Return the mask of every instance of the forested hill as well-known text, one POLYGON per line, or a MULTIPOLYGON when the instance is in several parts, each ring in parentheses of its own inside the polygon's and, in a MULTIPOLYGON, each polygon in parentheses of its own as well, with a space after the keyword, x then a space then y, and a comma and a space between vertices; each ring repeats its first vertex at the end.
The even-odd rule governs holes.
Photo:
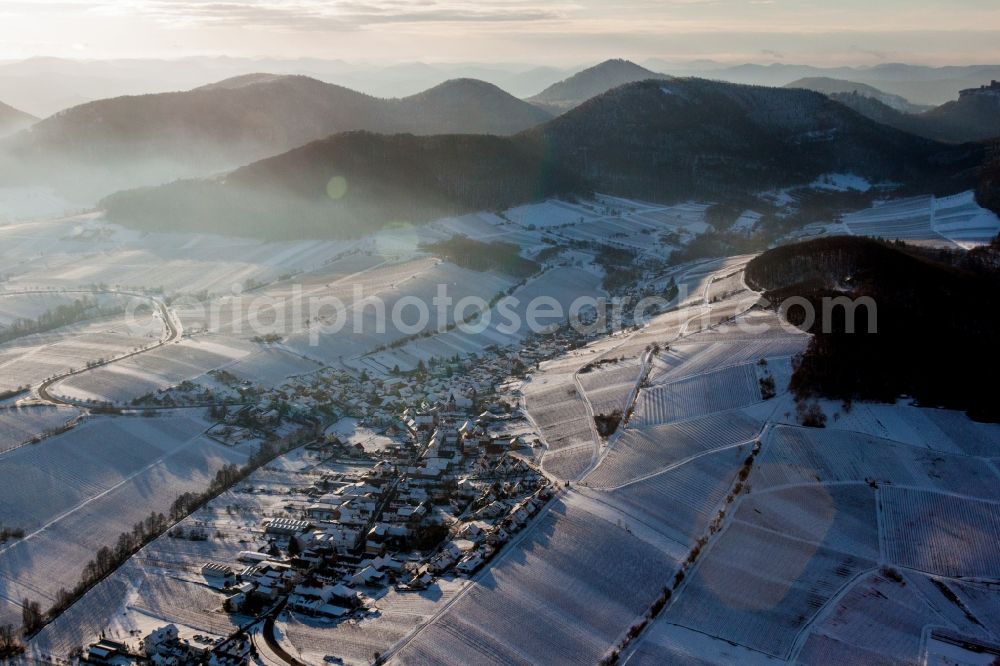
POLYGON ((1 102, 0 103, 0 137, 17 131, 26 128, 38 120, 37 118, 1 102))
POLYGON ((986 156, 977 188, 976 197, 980 205, 991 210, 1000 216, 1000 138, 986 145, 986 156))
MULTIPOLYGON (((1000 327, 1000 277, 997 260, 1000 255, 1000 244, 970 252, 924 249, 858 237, 830 237, 779 247, 760 255, 747 265, 746 278, 751 287, 765 292, 765 297, 776 307, 792 296, 809 300, 817 317, 809 330, 814 337, 794 373, 791 388, 801 397, 815 395, 844 400, 864 399, 891 401, 903 395, 915 397, 923 406, 942 406, 966 410, 975 419, 1000 422, 1000 411, 992 391, 985 391, 973 377, 994 377, 1000 366, 995 350, 995 336, 1000 327), (866 305, 856 308, 853 333, 848 331, 846 311, 839 307, 824 311, 824 298, 870 299, 874 309, 866 305), (869 322, 876 324, 876 332, 869 332, 869 322)), ((802 307, 788 308, 789 319, 797 325, 807 325, 802 307)))
POLYGON ((948 146, 880 125, 819 93, 806 90, 748 86, 696 79, 674 79, 667 81, 645 81, 622 86, 593 99, 527 134, 545 142, 565 166, 593 182, 601 191, 650 200, 697 196, 711 198, 808 183, 824 172, 851 172, 878 182, 889 180, 927 189, 971 187, 983 154, 981 146, 948 146))
POLYGON ((520 139, 473 135, 413 136, 353 132, 334 136, 239 169, 221 178, 179 181, 165 186, 121 192, 102 201, 110 220, 152 231, 206 231, 282 239, 354 237, 395 222, 422 223, 442 216, 480 210, 501 210, 525 201, 584 192, 587 188, 578 178, 562 169, 539 145, 520 139))

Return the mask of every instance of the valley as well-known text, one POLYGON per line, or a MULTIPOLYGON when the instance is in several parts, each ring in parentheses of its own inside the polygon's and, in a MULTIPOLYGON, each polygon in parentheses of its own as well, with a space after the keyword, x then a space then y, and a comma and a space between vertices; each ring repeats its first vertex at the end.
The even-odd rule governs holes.
MULTIPOLYGON (((881 52, 846 44, 842 12, 874 35, 886 27, 854 9, 825 9, 803 33, 825 49, 812 66, 793 64, 761 37, 787 44, 788 8, 754 2, 755 29, 727 44, 724 59, 607 58, 612 44, 670 43, 678 52, 717 38, 719 2, 619 7, 415 3, 106 3, 59 3, 81 26, 79 49, 122 48, 155 32, 179 52, 210 43, 212 56, 2 60, 15 44, 9 24, 39 10, 0 10, 0 546, 0 665, 160 666, 806 664, 990 666, 1000 657, 1000 410, 988 382, 1000 372, 995 346, 1000 306, 1000 67, 968 64, 895 64, 886 60, 932 12, 915 7, 881 52), (518 61, 488 64, 449 56, 387 64, 418 38, 453 47, 458 27, 518 61), (281 33, 281 57, 240 55, 275 38, 281 33), (565 53, 533 66, 538 39, 565 53), (216 39, 235 30, 244 46, 234 51, 216 39), (586 34, 560 33, 585 13, 586 34), (744 40, 760 58, 740 65, 744 40)), ((966 30, 969 51, 990 31, 966 30)), ((947 40, 930 30, 921 54, 947 40)))
MULTIPOLYGON (((445 658, 478 663, 556 663, 571 660, 655 663, 698 656, 714 663, 812 662, 814 654, 907 650, 917 660, 929 644, 880 613, 904 604, 912 626, 935 625, 934 636, 996 641, 987 621, 999 600, 982 579, 995 569, 996 425, 975 423, 959 412, 914 406, 818 401, 826 428, 806 428, 788 382, 809 340, 747 286, 744 271, 755 254, 671 264, 664 257, 707 231, 705 204, 667 206, 606 196, 573 203, 556 200, 385 231, 352 241, 277 245, 218 235, 141 236, 96 216, 20 224, 13 239, 64 238, 60 252, 13 264, 2 298, 8 320, 32 318, 79 297, 66 270, 78 256, 101 256, 101 288, 89 293, 144 313, 142 343, 128 338, 116 349, 86 342, 116 329, 114 318, 75 323, 3 344, 25 369, 16 379, 29 388, 4 404, 5 523, 25 531, 0 549, 5 621, 16 622, 24 597, 49 605, 78 582, 79 572, 96 551, 152 511, 180 521, 144 545, 40 629, 27 646, 34 658, 55 660, 104 637, 125 646, 163 624, 224 647, 241 634, 265 663, 317 663, 332 654, 348 663, 433 663, 445 658), (533 516, 506 528, 508 541, 463 538, 465 527, 508 524, 472 515, 451 497, 452 540, 429 550, 364 549, 360 559, 334 558, 292 588, 294 608, 254 616, 201 571, 206 563, 223 563, 233 571, 248 550, 279 564, 292 541, 268 531, 271 520, 301 521, 307 555, 328 558, 316 538, 350 538, 351 521, 321 514, 314 488, 364 486, 391 455, 411 466, 386 498, 440 491, 421 471, 443 463, 460 483, 490 493, 470 464, 520 467, 540 484, 533 516), (423 249, 459 233, 477 242, 511 242, 537 263, 529 278, 459 267, 423 249), (414 336, 404 321, 378 332, 373 303, 430 302, 441 284, 455 300, 485 294, 471 322, 456 312, 414 336), (190 264, 230 246, 240 250, 239 282, 156 283, 177 255, 190 264), (376 557, 384 562, 373 581, 348 583, 359 595, 331 616, 305 611, 310 576, 352 577, 376 557), (170 507, 183 493, 201 492, 225 465, 243 465, 269 439, 290 447, 184 517, 170 507), (639 315, 627 309, 618 323, 600 322, 595 305, 609 297, 607 253, 618 248, 640 269, 614 293, 620 298, 658 297, 639 315), (900 642, 885 645, 839 624, 883 618, 900 642), (528 326, 525 305, 541 295, 562 312, 541 331, 528 326), (316 298, 340 300, 347 337, 332 331, 333 310, 314 309, 316 298), (474 549, 455 562, 489 560, 466 568, 435 564, 456 544, 474 549), (466 442, 454 459, 420 447, 431 434, 431 442, 466 442), (565 319, 581 296, 588 300, 576 313, 590 328, 573 329, 565 319), (138 252, 156 258, 151 270, 132 273, 138 252), (914 534, 915 515, 941 515, 914 534), (377 441, 379 448, 354 451, 348 442, 377 441), (30 444, 27 434, 69 428, 30 444), (515 448, 491 449, 488 443, 513 437, 515 448), (884 598, 885 609, 867 600, 874 589, 884 598), (958 520, 965 526, 960 538, 948 530, 958 520), (73 361, 53 361, 63 347, 73 361)), ((902 237, 943 247, 976 246, 1000 225, 967 194, 938 202, 928 198, 884 203, 808 233, 909 234, 907 220, 923 214, 924 231, 902 237)), ((398 525, 384 508, 381 525, 398 525)))

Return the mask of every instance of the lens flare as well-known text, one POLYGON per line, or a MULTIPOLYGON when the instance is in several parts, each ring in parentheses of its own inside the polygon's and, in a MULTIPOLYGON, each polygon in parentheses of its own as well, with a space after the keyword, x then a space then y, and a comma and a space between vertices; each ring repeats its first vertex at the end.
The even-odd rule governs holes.
POLYGON ((348 188, 348 184, 346 178, 342 176, 333 176, 328 182, 326 188, 327 194, 331 200, 338 200, 342 198, 346 195, 348 188))

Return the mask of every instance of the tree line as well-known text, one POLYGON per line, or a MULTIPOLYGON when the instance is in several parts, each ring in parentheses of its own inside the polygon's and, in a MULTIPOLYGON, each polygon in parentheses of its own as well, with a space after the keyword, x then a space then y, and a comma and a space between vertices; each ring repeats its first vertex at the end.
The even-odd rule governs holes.
MULTIPOLYGON (((220 469, 204 491, 199 493, 186 492, 175 499, 167 514, 154 511, 142 520, 135 523, 131 530, 120 533, 114 544, 101 547, 94 556, 83 568, 79 582, 70 590, 62 588, 57 592, 55 601, 47 612, 42 612, 37 602, 24 601, 32 609, 23 619, 22 631, 27 636, 31 636, 66 610, 92 588, 116 570, 143 547, 166 532, 175 524, 202 507, 267 463, 301 444, 312 432, 308 429, 282 440, 274 440, 262 443, 243 465, 229 464, 220 469)), ((3 636, 0 634, 0 657, 3 657, 3 636)), ((16 631, 13 644, 17 644, 16 631)))
POLYGON ((0 344, 20 337, 44 332, 103 315, 119 314, 125 310, 123 306, 104 308, 94 299, 85 296, 75 300, 71 303, 61 304, 43 313, 34 319, 24 318, 17 318, 8 326, 0 330, 0 344))

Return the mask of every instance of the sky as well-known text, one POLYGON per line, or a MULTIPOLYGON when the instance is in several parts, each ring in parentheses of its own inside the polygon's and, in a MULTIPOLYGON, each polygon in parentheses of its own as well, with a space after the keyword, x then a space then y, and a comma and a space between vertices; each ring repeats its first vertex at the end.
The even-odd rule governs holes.
POLYGON ((643 0, 609 1, 585 0, 1 0, 0 5, 0 59, 11 60, 37 56, 89 58, 153 57, 157 58, 202 55, 326 58, 380 64, 403 62, 501 62, 564 65, 613 57, 652 58, 681 61, 705 58, 728 62, 789 62, 822 65, 858 65, 900 61, 934 65, 1000 62, 1000 0, 643 0))

